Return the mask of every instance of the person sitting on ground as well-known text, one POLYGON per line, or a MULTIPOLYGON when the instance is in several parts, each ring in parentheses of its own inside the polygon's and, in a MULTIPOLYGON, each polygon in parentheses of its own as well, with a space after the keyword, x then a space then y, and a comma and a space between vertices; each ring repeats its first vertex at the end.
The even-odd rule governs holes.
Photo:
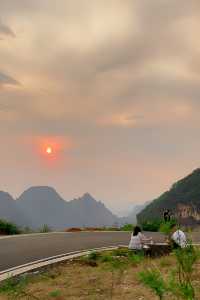
POLYGON ((148 238, 143 235, 139 226, 135 226, 135 227, 131 235, 131 239, 128 248, 131 250, 137 250, 135 251, 142 250, 144 248, 145 244, 151 243, 153 242, 152 238, 148 238))
POLYGON ((185 248, 187 244, 187 239, 185 233, 181 230, 175 225, 174 225, 172 229, 172 233, 171 237, 172 245, 173 249, 181 248, 185 248))

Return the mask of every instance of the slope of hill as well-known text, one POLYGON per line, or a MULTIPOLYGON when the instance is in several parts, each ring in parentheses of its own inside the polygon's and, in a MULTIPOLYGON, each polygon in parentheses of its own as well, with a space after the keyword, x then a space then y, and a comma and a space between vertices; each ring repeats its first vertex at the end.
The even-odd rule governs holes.
POLYGON ((31 187, 22 194, 17 201, 17 205, 30 222, 23 225, 27 225, 33 228, 38 228, 45 224, 55 229, 60 229, 70 227, 95 226, 109 226, 113 224, 117 218, 100 202, 96 201, 92 196, 88 194, 84 194, 83 197, 68 202, 61 198, 57 192, 53 188, 47 187, 31 187))
POLYGON ((16 202, 12 197, 11 195, 2 191, 0 191, 0 219, 4 219, 11 222, 17 223, 20 225, 24 224, 25 220, 25 218, 18 207, 17 206, 16 202))
POLYGON ((118 219, 111 211, 107 209, 103 203, 99 201, 96 201, 89 193, 85 193, 82 197, 73 200, 69 202, 68 203, 70 207, 70 210, 74 212, 75 215, 76 213, 76 222, 80 224, 80 226, 104 226, 104 225, 109 226, 113 225, 118 219))
POLYGON ((17 205, 29 221, 27 225, 34 228, 38 228, 46 224, 54 228, 63 228, 66 224, 71 222, 73 220, 73 216, 68 209, 68 203, 62 199, 54 189, 50 187, 39 186, 37 187, 32 187, 25 191, 16 201, 17 205))
POLYGON ((151 202, 148 206, 137 215, 138 222, 140 223, 147 220, 151 220, 162 217, 163 211, 165 209, 169 209, 181 222, 186 223, 190 223, 192 224, 199 223, 200 219, 200 169, 195 169, 191 174, 174 184, 170 190, 166 192, 156 199, 151 202))

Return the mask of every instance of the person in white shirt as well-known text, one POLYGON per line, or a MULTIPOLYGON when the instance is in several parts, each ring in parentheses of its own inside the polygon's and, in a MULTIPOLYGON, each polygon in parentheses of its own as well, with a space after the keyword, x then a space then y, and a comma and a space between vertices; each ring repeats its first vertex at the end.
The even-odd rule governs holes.
POLYGON ((187 239, 185 233, 181 230, 176 227, 178 226, 174 226, 173 228, 173 232, 171 238, 173 244, 173 248, 177 248, 182 247, 180 248, 185 248, 187 244, 187 239))
POLYGON ((142 250, 145 244, 145 243, 149 243, 152 242, 152 238, 148 238, 143 235, 141 231, 141 228, 139 226, 135 226, 134 230, 131 235, 131 240, 130 240, 128 248, 131 250, 142 250))

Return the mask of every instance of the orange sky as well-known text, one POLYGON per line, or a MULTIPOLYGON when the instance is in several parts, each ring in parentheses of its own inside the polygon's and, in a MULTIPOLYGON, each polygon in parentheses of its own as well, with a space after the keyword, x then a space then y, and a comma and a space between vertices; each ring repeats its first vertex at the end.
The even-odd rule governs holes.
POLYGON ((200 124, 199 119, 200 105, 199 78, 200 74, 199 53, 200 5, 199 1, 139 0, 95 0, 91 1, 83 0, 0 0, 0 136, 1 140, 0 155, 0 188, 9 192, 16 197, 26 188, 32 185, 52 185, 68 200, 88 191, 115 211, 124 210, 132 204, 147 201, 157 196, 174 182, 199 166, 199 134, 200 124), (51 156, 47 156, 44 149, 50 145, 54 151, 51 156))

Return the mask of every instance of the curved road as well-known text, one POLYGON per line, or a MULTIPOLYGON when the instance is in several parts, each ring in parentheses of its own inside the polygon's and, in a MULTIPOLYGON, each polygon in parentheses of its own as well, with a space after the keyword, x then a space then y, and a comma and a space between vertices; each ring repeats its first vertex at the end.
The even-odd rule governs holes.
MULTIPOLYGON (((129 241, 130 237, 130 233, 124 232, 79 232, 75 233, 60 233, 38 234, 27 235, 10 237, 0 238, 0 271, 3 271, 7 269, 38 260, 61 254, 65 254, 69 252, 84 250, 95 248, 111 246, 123 245, 127 245, 129 241)), ((155 240, 160 240, 160 235, 153 233, 155 240)))

